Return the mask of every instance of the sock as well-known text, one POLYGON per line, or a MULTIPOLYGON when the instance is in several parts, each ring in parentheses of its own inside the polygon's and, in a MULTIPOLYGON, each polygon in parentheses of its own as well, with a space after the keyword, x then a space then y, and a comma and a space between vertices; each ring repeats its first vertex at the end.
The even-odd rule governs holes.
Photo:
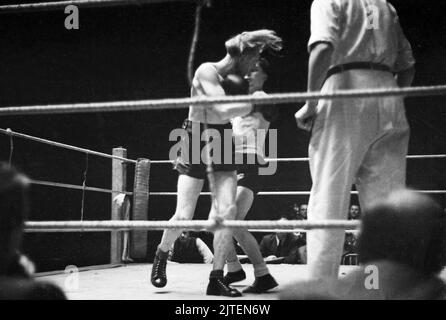
POLYGON ((264 262, 260 264, 256 264, 252 267, 254 267, 254 274, 256 278, 259 277, 265 276, 265 275, 269 274, 269 271, 267 266, 265 262, 264 262))
POLYGON ((156 255, 161 259, 166 259, 167 261, 168 255, 168 251, 166 252, 162 250, 158 247, 157 252, 156 250, 156 255))
POLYGON ((227 271, 230 272, 236 272, 242 270, 242 266, 238 260, 234 260, 236 261, 230 262, 228 260, 227 265, 227 271))
POLYGON ((209 279, 222 278, 223 278, 223 270, 215 270, 211 271, 209 279))

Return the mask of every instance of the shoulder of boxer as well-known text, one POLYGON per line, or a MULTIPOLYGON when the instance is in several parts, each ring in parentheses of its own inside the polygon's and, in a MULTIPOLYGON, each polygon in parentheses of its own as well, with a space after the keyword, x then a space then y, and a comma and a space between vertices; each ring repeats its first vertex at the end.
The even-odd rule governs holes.
MULTIPOLYGON (((272 122, 278 119, 278 114, 277 107, 273 106, 263 105, 255 105, 254 108, 253 113, 257 112, 261 113, 265 120, 271 123, 272 122)), ((252 94, 252 95, 256 97, 267 96, 267 94, 263 91, 257 91, 252 94)))
POLYGON ((202 81, 203 80, 212 81, 210 80, 218 82, 218 74, 215 68, 211 63, 207 62, 202 64, 196 69, 194 76, 194 80, 202 81))

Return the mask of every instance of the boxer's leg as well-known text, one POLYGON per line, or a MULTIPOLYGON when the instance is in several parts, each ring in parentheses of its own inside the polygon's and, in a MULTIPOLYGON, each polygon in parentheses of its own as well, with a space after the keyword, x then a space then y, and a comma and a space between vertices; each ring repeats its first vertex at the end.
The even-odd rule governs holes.
MULTIPOLYGON (((220 171, 214 172, 215 186, 215 199, 218 212, 214 212, 217 216, 217 218, 230 220, 234 220, 237 212, 236 207, 236 188, 237 184, 235 171, 220 171)), ((227 254, 229 249, 232 244, 232 229, 220 229, 215 231, 214 236, 214 270, 223 270, 227 254)))
MULTIPOLYGON (((246 216, 252 205, 254 198, 254 194, 250 189, 243 187, 237 186, 236 204, 237 208, 236 220, 244 220, 246 216)), ((231 246, 227 258, 228 268, 228 272, 235 272, 242 269, 241 265, 238 261, 234 246, 231 246)), ((248 254, 249 248, 244 247, 240 240, 242 241, 245 239, 240 239, 244 236, 240 236, 241 231, 247 231, 244 229, 234 229, 233 232, 236 239, 240 244, 247 255, 249 256, 249 252, 248 254)))
MULTIPOLYGON (((249 231, 245 229, 234 229, 234 236, 240 244, 242 248, 248 256, 252 263, 254 268, 254 272, 256 277, 260 277, 270 273, 269 272, 261 254, 257 241, 253 235, 249 231)), ((248 188, 244 187, 237 187, 237 213, 236 220, 244 220, 252 205, 254 199, 254 195, 253 191, 248 188)))
MULTIPOLYGON (((228 274, 225 278, 228 284, 239 281, 244 280, 246 277, 242 269, 242 267, 238 259, 234 246, 232 245, 228 251, 227 260, 227 266, 228 274)), ((236 203, 237 209, 236 220, 244 220, 244 219, 252 204, 254 197, 254 195, 252 191, 246 188, 238 186, 237 189, 236 203)), ((247 255, 249 256, 248 252, 250 249, 243 245, 240 241, 244 240, 237 234, 243 229, 234 229, 233 232, 236 239, 240 244, 247 255)))
MULTIPOLYGON (((207 290, 207 295, 221 295, 233 297, 241 296, 240 292, 234 289, 229 287, 224 283, 223 270, 228 252, 233 243, 233 234, 231 229, 224 228, 226 229, 219 229, 214 232, 214 238, 213 242, 214 250, 214 255, 213 270, 210 275, 210 281, 207 290)), ((235 171, 217 171, 213 173, 215 185, 214 195, 215 199, 213 206, 217 206, 216 211, 211 211, 210 216, 211 219, 214 214, 216 219, 234 220, 236 215, 236 190, 237 184, 235 171)))
MULTIPOLYGON (((278 285, 274 280, 271 281, 268 268, 261 254, 257 241, 253 235, 245 229, 234 229, 234 236, 250 259, 253 265, 255 277, 260 279, 260 282, 268 276, 268 285, 262 287, 262 288, 268 288, 261 291, 266 291, 278 285)), ((237 208, 236 220, 244 220, 252 205, 254 198, 254 193, 250 188, 239 186, 237 189, 237 198, 236 202, 237 208)), ((239 269, 241 272, 241 266, 236 255, 235 250, 232 245, 231 251, 228 254, 227 260, 228 264, 228 273, 227 277, 231 278, 231 274, 236 273, 239 269)), ((237 282, 235 281, 229 281, 232 282, 237 282)))
MULTIPOLYGON (((197 201, 203 186, 204 180, 191 177, 184 175, 179 175, 177 187, 177 201, 175 215, 169 220, 171 221, 192 220, 196 206, 197 201)), ((162 240, 158 247, 162 251, 166 252, 169 251, 175 241, 181 234, 183 230, 179 229, 166 229, 163 234, 162 240)))
MULTIPOLYGON (((169 221, 187 220, 191 220, 193 217, 197 201, 203 186, 205 180, 194 178, 180 173, 178 180, 177 189, 177 202, 175 214, 169 221)), ((151 278, 152 284, 157 287, 163 287, 167 284, 166 269, 167 260, 168 256, 168 252, 177 238, 179 237, 182 231, 181 229, 165 229, 162 238, 161 242, 158 247, 152 267, 151 278)))

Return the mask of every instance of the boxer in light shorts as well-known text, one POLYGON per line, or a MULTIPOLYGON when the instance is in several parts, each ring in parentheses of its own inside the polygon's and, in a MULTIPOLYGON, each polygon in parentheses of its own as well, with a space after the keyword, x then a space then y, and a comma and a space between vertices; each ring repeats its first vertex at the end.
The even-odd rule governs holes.
MULTIPOLYGON (((260 168, 266 166, 264 147, 267 133, 271 124, 278 116, 277 106, 257 106, 255 111, 243 117, 236 117, 231 119, 235 144, 235 152, 243 162, 237 169, 237 194, 236 199, 237 209, 236 220, 244 220, 250 209, 258 192, 269 176, 260 174, 260 168), (249 164, 250 156, 252 160, 249 164)), ((255 279, 254 283, 243 290, 244 293, 254 293, 258 294, 266 292, 278 286, 276 280, 272 277, 262 256, 256 239, 248 230, 241 228, 233 231, 235 238, 239 243, 253 265, 255 279)), ((266 59, 262 58, 246 77, 249 83, 249 94, 257 96, 266 96, 263 87, 268 78, 269 64, 266 59)), ((246 279, 246 275, 238 259, 233 245, 229 251, 227 258, 227 267, 228 271, 225 277, 225 282, 229 284, 246 279)))

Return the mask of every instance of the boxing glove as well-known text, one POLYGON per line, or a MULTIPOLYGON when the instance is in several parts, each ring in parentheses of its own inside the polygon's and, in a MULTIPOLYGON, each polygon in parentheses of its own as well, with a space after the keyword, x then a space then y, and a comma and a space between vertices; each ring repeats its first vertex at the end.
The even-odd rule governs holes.
POLYGON ((248 95, 249 85, 247 81, 241 77, 235 74, 228 74, 223 80, 221 84, 227 96, 228 95, 248 95))

